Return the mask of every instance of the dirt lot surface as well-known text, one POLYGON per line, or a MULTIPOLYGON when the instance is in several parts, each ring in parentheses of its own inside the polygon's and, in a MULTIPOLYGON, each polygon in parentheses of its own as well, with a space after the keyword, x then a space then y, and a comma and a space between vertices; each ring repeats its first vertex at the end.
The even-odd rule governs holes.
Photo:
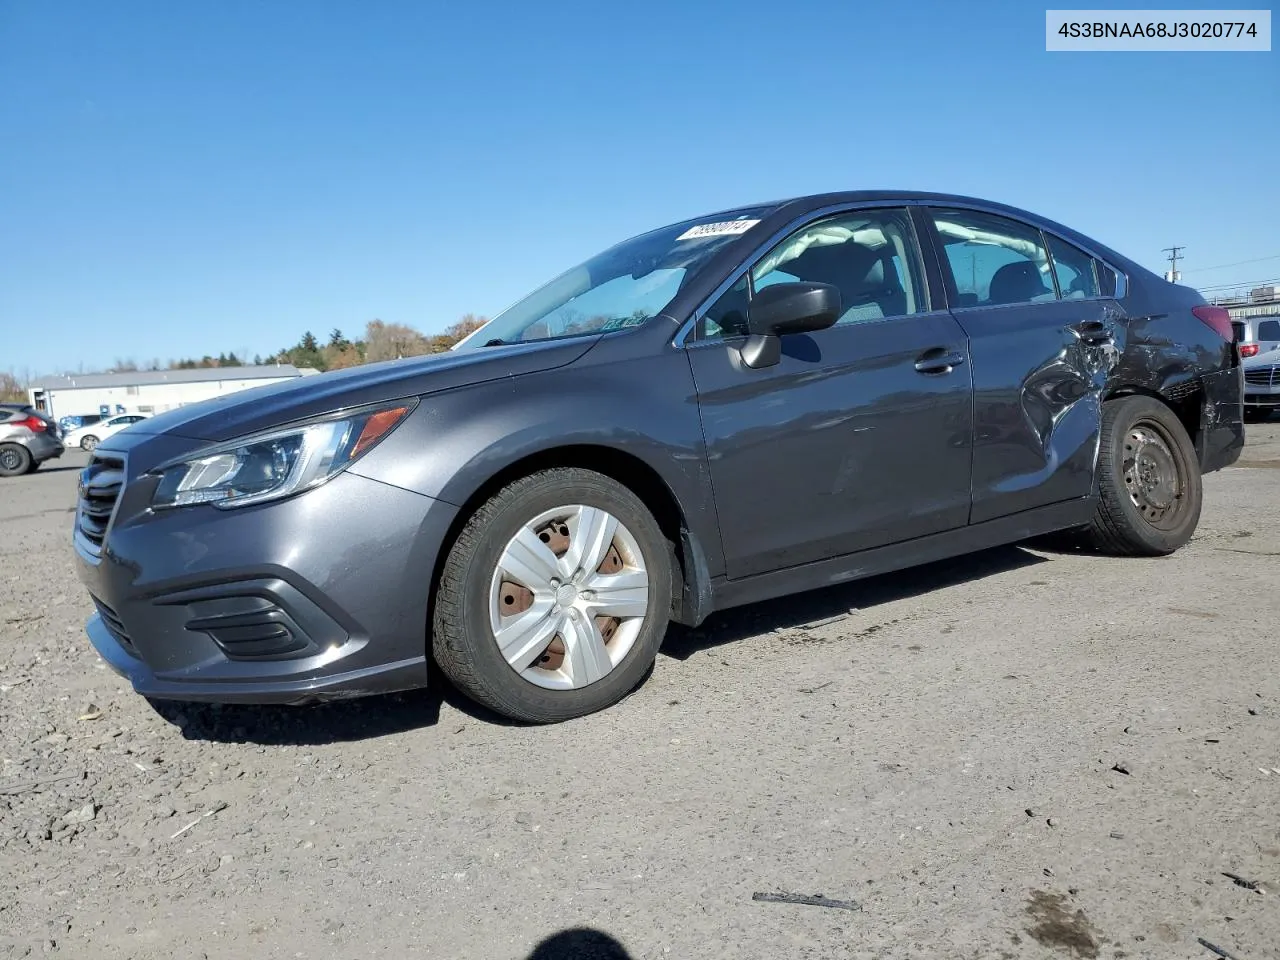
POLYGON ((0 482, 0 958, 492 958, 849 958, 1214 957, 1199 937, 1244 960, 1280 955, 1280 424, 1254 426, 1241 464, 1206 479, 1207 502, 1197 539, 1172 559, 1124 561, 1017 547, 719 615, 698 631, 673 633, 650 681, 616 709, 552 728, 507 727, 444 690, 317 708, 182 708, 166 720, 102 665, 81 634, 91 606, 74 575, 69 531, 79 453, 32 476, 0 482), (584 927, 615 937, 625 951, 577 952, 589 937, 572 933, 537 951, 543 938, 584 927), (820 906, 752 899, 755 893, 820 894, 849 904, 820 906))

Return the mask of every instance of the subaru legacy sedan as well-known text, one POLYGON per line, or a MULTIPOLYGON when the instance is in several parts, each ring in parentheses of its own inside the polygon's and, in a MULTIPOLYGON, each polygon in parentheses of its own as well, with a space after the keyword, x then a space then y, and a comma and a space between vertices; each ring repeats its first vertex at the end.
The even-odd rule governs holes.
POLYGON ((664 226, 620 243, 553 279, 444 354, 375 364, 249 390, 155 416, 100 442, 82 475, 73 533, 80 573, 97 609, 86 629, 99 654, 148 699, 300 703, 419 687, 437 669, 473 700, 520 722, 557 722, 611 706, 641 684, 671 623, 697 625, 713 612, 1060 531, 1105 553, 1139 556, 1169 555, 1192 537, 1202 509, 1202 475, 1235 462, 1244 443, 1241 364, 1227 312, 1069 227, 1003 204, 937 193, 846 192, 747 206, 664 226))

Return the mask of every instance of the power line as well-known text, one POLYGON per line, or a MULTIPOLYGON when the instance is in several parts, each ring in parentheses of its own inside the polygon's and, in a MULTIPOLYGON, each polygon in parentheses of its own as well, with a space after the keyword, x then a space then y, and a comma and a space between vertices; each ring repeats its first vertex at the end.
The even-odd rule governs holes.
POLYGON ((1209 290, 1230 289, 1259 286, 1274 283, 1280 283, 1280 277, 1267 278, 1269 279, 1210 285, 1197 287, 1197 289, 1202 291, 1209 290))
POLYGON ((1183 271, 1184 273, 1189 272, 1204 272, 1238 266, 1280 259, 1280 254, 1216 266, 1194 268, 1190 271, 1183 271))

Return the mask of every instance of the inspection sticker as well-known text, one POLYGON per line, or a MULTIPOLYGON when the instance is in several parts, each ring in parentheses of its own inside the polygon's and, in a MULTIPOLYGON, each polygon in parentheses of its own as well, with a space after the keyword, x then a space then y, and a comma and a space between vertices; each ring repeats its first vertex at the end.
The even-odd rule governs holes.
POLYGON ((689 229, 675 239, 678 241, 716 236, 729 236, 742 234, 760 222, 757 218, 740 220, 702 224, 689 229))

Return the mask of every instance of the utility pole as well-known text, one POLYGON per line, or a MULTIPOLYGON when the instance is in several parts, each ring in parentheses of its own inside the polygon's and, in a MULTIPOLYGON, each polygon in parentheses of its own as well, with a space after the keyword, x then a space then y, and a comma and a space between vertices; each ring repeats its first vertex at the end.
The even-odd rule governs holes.
POLYGON ((1177 262, 1180 256, 1180 252, 1186 248, 1178 245, 1168 248, 1163 248, 1163 252, 1169 253, 1169 259, 1171 267, 1167 273, 1165 279, 1170 282, 1176 283, 1181 279, 1180 274, 1177 269, 1177 262))

